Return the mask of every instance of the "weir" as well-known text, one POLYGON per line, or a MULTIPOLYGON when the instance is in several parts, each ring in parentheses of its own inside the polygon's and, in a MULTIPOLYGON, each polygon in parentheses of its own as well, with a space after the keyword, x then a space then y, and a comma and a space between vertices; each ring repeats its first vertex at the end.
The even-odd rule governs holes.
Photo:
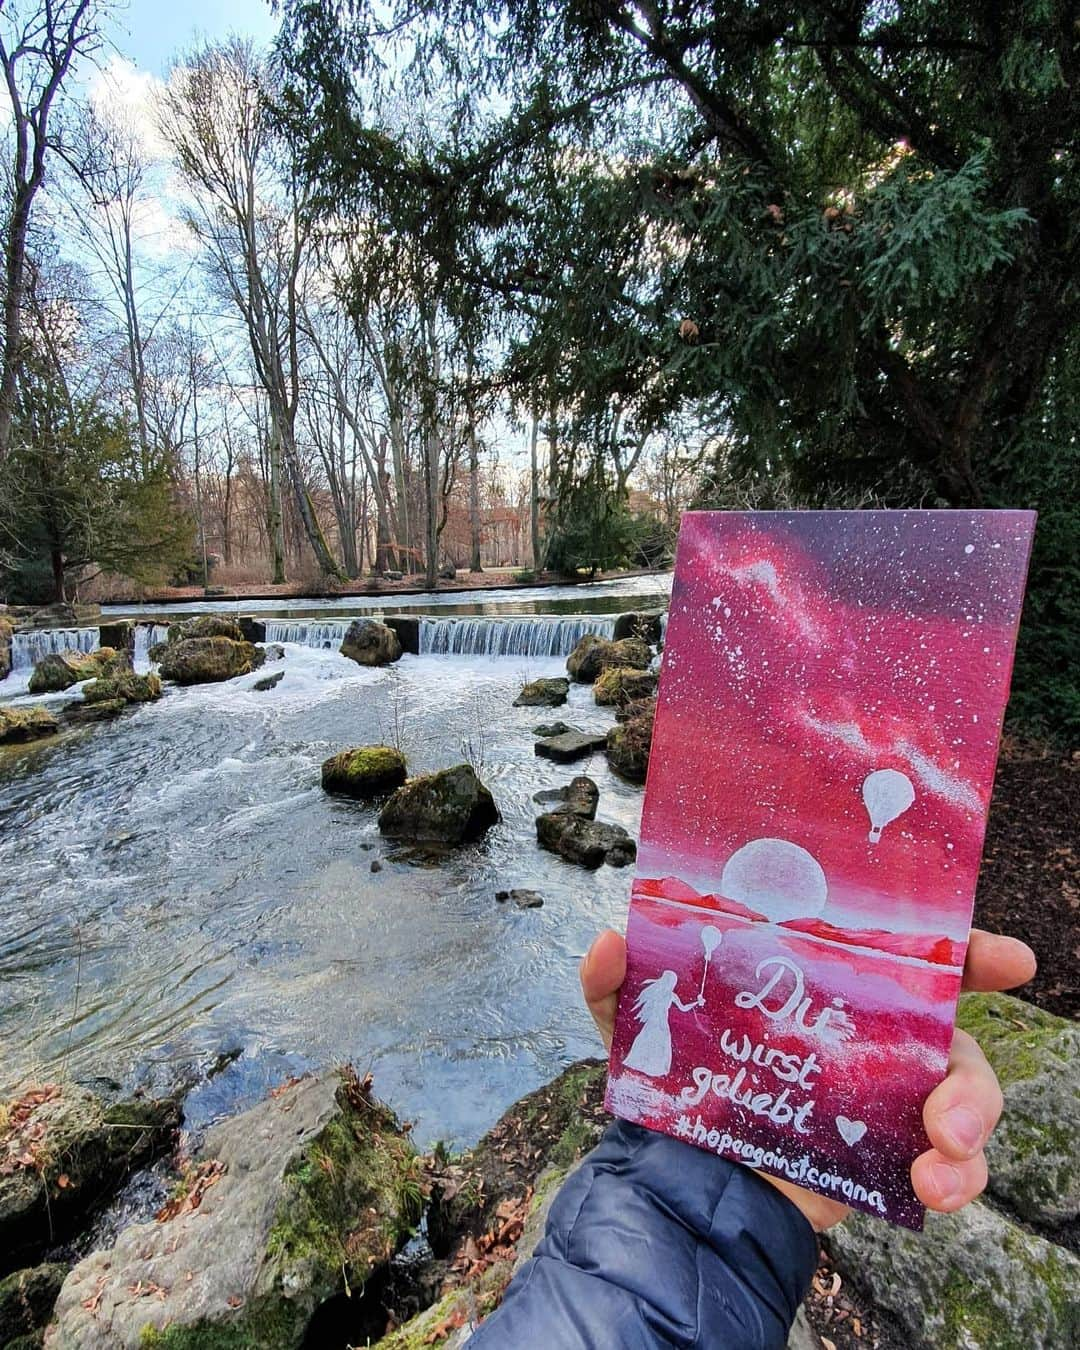
POLYGON ((99 630, 96 626, 71 629, 38 629, 17 631, 11 636, 12 671, 28 669, 46 656, 72 651, 76 651, 84 654, 97 650, 99 646, 99 630))
POLYGON ((588 634, 609 638, 613 635, 615 620, 613 616, 532 616, 464 618, 422 618, 420 624, 420 654, 488 655, 493 656, 552 657, 569 655, 582 637, 588 634))

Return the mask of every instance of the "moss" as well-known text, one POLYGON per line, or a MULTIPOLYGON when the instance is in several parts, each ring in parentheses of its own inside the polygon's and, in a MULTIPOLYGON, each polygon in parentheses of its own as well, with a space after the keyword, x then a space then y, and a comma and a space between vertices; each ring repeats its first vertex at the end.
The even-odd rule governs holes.
POLYGON ((160 672, 162 677, 184 685, 222 681, 246 674, 260 667, 266 658, 263 650, 245 641, 236 641, 223 635, 185 639, 168 645, 160 655, 160 672))
POLYGON ((62 691, 80 682, 128 668, 126 655, 107 646, 90 653, 71 651, 49 655, 36 663, 27 688, 31 694, 62 691))
POLYGON ((596 704, 604 706, 621 705, 647 697, 656 691, 657 677, 653 672, 630 667, 609 666, 601 671, 594 684, 594 699, 596 704))
POLYGON ((399 750, 383 745, 374 745, 345 750, 325 761, 322 767, 322 786, 327 790, 362 798, 371 797, 393 789, 405 782, 407 775, 406 760, 399 750))
POLYGON ((964 994, 960 1000, 956 1023, 976 1039, 1004 1087, 1045 1073, 1050 1066, 1049 1057, 1056 1055, 1062 1033, 1072 1033, 1074 1024, 1005 994, 964 994))
POLYGON ((221 615, 203 615, 168 626, 167 642, 171 644, 186 640, 200 638, 222 637, 239 642, 244 640, 243 632, 235 620, 221 615))
POLYGON ((1003 1339, 1000 1315, 986 1287, 977 1285, 959 1273, 955 1273, 945 1285, 942 1294, 943 1333, 939 1343, 942 1347, 967 1345, 993 1347, 997 1350, 1028 1350, 1028 1343, 1022 1343, 1011 1338, 1003 1339))
POLYGON ((83 691, 84 700, 91 704, 107 702, 139 703, 157 700, 162 696, 162 686, 160 678, 154 673, 139 675, 127 669, 93 679, 83 691))
POLYGON ((60 728, 56 718, 44 707, 17 708, 0 706, 0 743, 23 743, 56 734, 60 728))
POLYGON ((425 1350, 432 1345, 437 1345, 449 1337, 437 1334, 437 1329, 447 1328, 486 1316, 498 1305, 509 1281, 512 1270, 512 1262, 502 1260, 489 1267, 475 1280, 466 1286, 448 1292, 440 1300, 376 1343, 378 1350, 425 1350))

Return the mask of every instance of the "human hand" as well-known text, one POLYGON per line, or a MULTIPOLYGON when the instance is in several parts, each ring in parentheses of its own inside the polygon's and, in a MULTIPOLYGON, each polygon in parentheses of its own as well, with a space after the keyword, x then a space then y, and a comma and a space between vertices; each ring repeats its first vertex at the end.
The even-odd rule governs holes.
MULTIPOLYGON (((996 1077, 974 1039, 958 1028, 954 1033, 946 1079, 927 1096, 922 1117, 931 1148, 917 1158, 911 1168, 912 1185, 919 1200, 930 1210, 955 1212, 979 1195, 986 1186, 987 1171, 983 1148, 1000 1115, 1003 1103, 996 1077)), ((974 929, 971 933, 963 979, 963 990, 986 992, 1013 988, 1030 980, 1035 972, 1035 956, 1023 941, 974 929)), ((585 1000, 606 1048, 610 1049, 620 988, 626 972, 626 947, 624 938, 609 928, 599 935, 582 962, 580 974, 585 1000)), ((845 1218, 848 1207, 765 1173, 760 1174, 792 1200, 818 1232, 845 1218)))

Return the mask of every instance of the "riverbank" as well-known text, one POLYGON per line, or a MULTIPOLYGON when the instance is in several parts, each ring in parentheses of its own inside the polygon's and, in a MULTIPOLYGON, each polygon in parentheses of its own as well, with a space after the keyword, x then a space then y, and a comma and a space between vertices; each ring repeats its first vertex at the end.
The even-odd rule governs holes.
POLYGON ((231 600, 292 600, 365 599, 384 596, 432 596, 493 590, 526 591, 556 587, 564 588, 670 575, 670 569, 617 570, 573 577, 550 574, 533 574, 521 569, 494 569, 477 573, 458 571, 454 579, 441 578, 433 589, 425 584, 422 574, 407 574, 398 579, 371 577, 313 588, 309 581, 301 580, 281 584, 253 583, 243 585, 166 587, 126 594, 107 594, 94 598, 103 608, 128 607, 134 604, 149 606, 194 602, 231 600))

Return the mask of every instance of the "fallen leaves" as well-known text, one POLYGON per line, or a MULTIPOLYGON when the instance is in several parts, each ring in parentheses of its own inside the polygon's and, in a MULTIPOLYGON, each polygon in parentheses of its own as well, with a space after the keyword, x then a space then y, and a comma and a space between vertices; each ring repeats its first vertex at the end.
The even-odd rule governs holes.
POLYGON ((463 1306, 459 1306, 445 1318, 438 1322, 423 1339, 423 1344, 436 1344, 445 1339, 455 1330, 463 1326, 466 1320, 466 1314, 463 1306))
POLYGON ((161 1224, 181 1215, 192 1212, 199 1208, 206 1193, 225 1173, 225 1165, 216 1159, 210 1159, 190 1168, 184 1175, 174 1194, 155 1214, 155 1220, 161 1224))
POLYGON ((60 1098, 62 1091, 59 1085, 47 1084, 28 1089, 23 1095, 3 1108, 4 1128, 0 1137, 0 1175, 11 1175, 21 1168, 43 1172, 46 1159, 44 1140, 46 1132, 46 1121, 33 1119, 39 1107, 60 1098))
POLYGON ((516 1244, 522 1235, 533 1192, 530 1186, 522 1197, 505 1199, 497 1207, 491 1229, 478 1237, 469 1236, 464 1239, 451 1263, 454 1273, 464 1282, 470 1281, 501 1260, 513 1260, 516 1254, 516 1244))

